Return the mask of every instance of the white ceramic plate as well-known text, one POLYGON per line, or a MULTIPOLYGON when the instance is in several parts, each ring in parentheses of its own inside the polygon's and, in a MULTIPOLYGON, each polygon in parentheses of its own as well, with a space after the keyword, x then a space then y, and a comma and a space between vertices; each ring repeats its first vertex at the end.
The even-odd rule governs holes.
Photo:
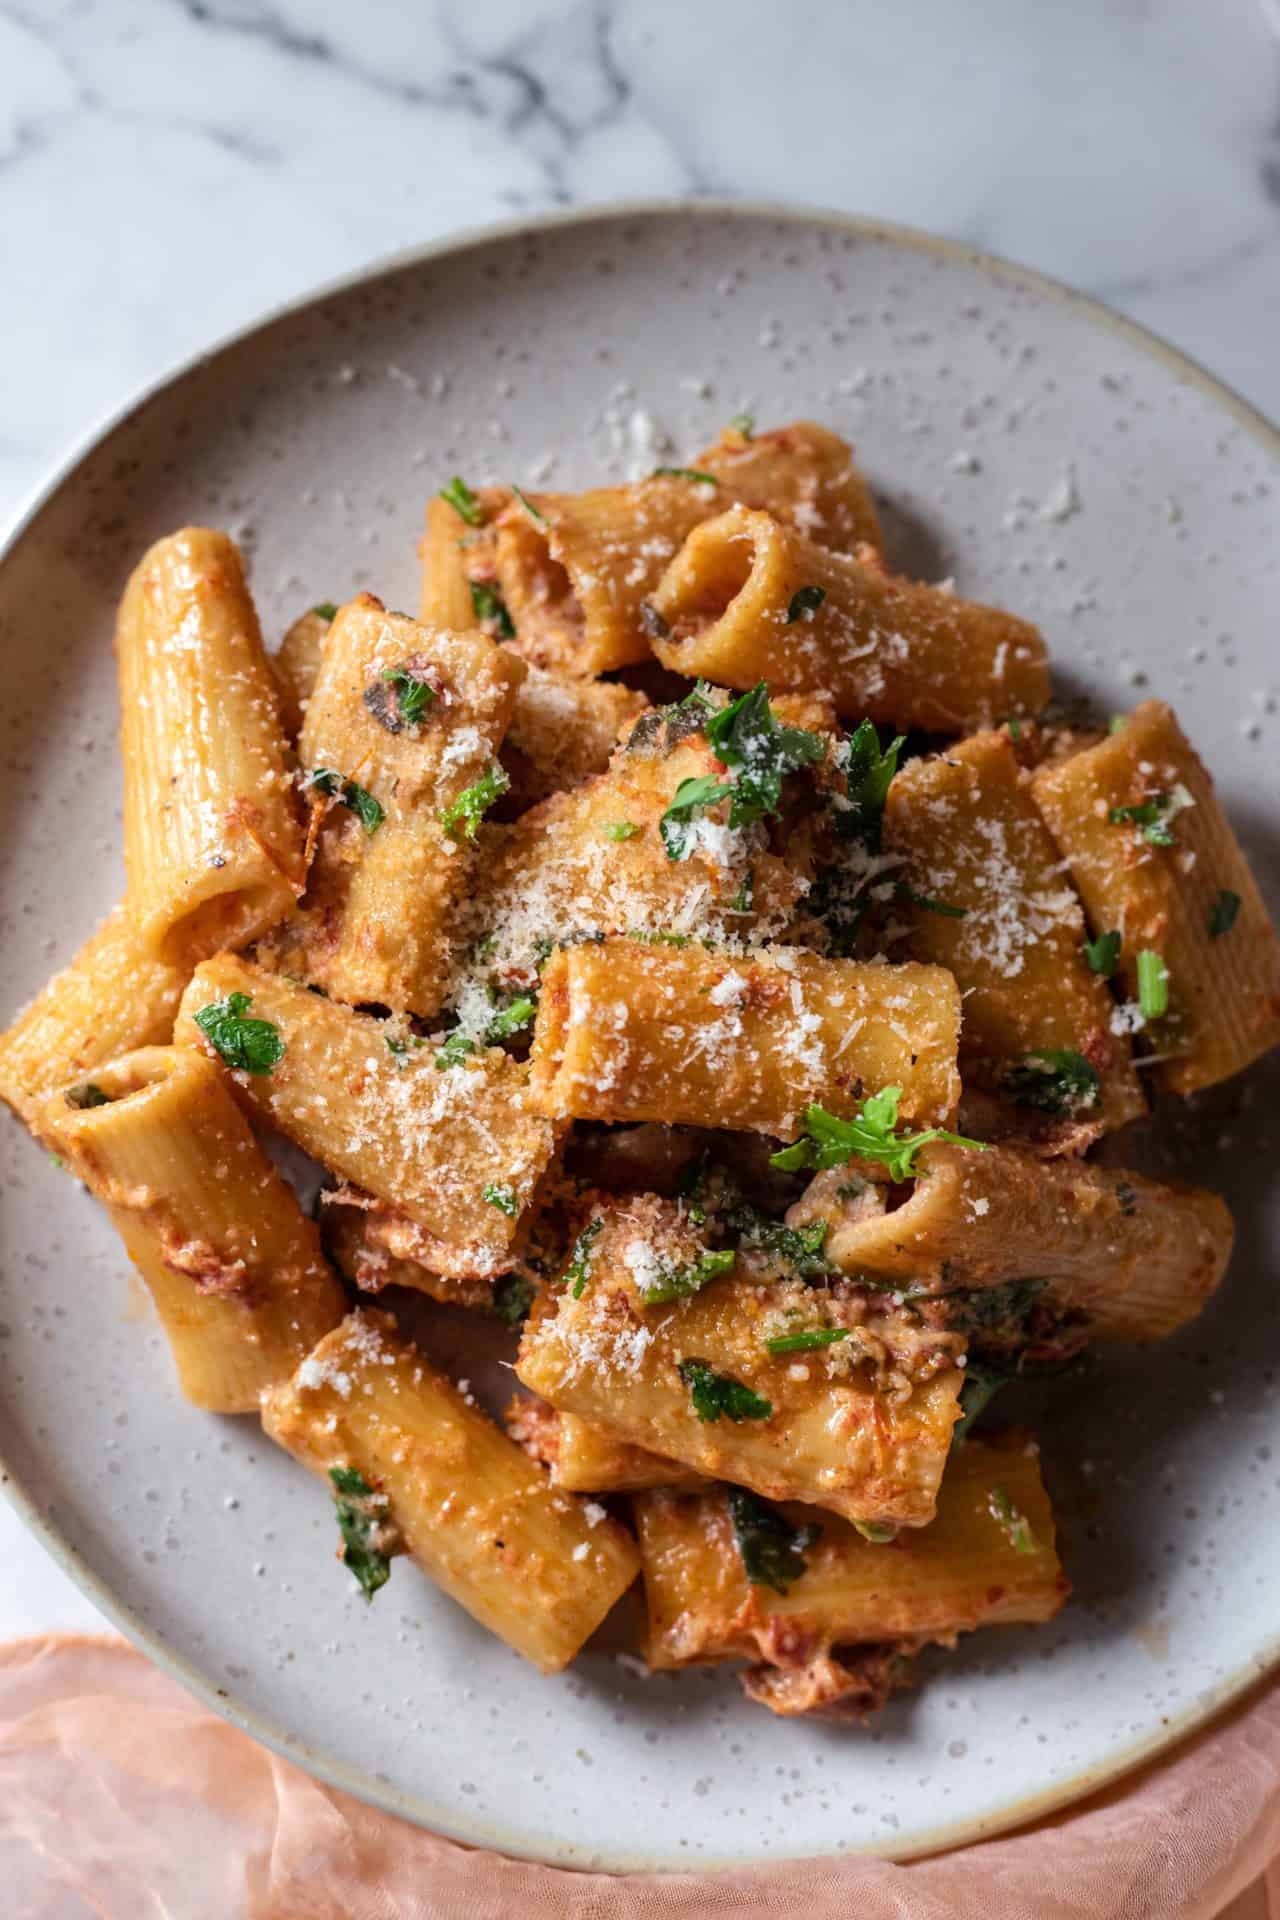
MULTIPOLYGON (((415 604, 415 542, 423 498, 448 475, 582 485, 658 463, 655 423, 686 456, 744 407, 770 423, 808 414, 853 437, 882 495, 901 564, 1041 621, 1064 683, 1122 708, 1148 688, 1174 700, 1211 766, 1274 906, 1280 903, 1275 627, 1280 571, 1280 450, 1274 430, 1152 338, 1032 275, 915 234, 842 219, 717 206, 581 215, 450 243, 314 297, 186 368, 97 436, 21 523, 0 566, 0 866, 6 1018, 88 932, 122 889, 111 611, 128 568, 147 541, 186 521, 225 525, 246 545, 268 634, 305 605, 368 585, 393 606, 415 604)), ((1152 1352, 1122 1353, 1027 1400, 1042 1440, 1077 1598, 1054 1627, 977 1634, 866 1732, 771 1720, 721 1674, 644 1679, 602 1652, 559 1679, 539 1678, 404 1564, 370 1610, 334 1558, 331 1511, 321 1487, 263 1441, 252 1422, 203 1417, 178 1399, 163 1344, 105 1219, 13 1124, 0 1137, 0 1439, 11 1494, 54 1552, 120 1626, 218 1709, 333 1782, 466 1841, 574 1864, 673 1866, 863 1849, 905 1855, 999 1828, 1080 1794, 1174 1739, 1280 1657, 1275 1595, 1280 1563, 1280 1322, 1272 1121, 1280 1075, 1265 1066, 1165 1125, 1155 1162, 1223 1189, 1240 1217, 1241 1243, 1225 1294, 1186 1336, 1152 1352)))

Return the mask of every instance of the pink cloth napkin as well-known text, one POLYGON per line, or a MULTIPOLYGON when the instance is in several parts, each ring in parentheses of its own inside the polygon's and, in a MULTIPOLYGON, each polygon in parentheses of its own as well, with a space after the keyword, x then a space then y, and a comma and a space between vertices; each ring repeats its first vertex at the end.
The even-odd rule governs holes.
POLYGON ((710 1875, 573 1873, 467 1849, 414 1828, 317 1783, 214 1716, 121 1640, 54 1637, 0 1647, 0 1910, 7 1920, 344 1920, 716 1920, 732 1913, 770 1920, 1144 1920, 1280 1920, 1280 1782, 1280 1682, 1270 1684, 1172 1757, 1068 1815, 1021 1833, 911 1865, 853 1859, 803 1862, 710 1875))

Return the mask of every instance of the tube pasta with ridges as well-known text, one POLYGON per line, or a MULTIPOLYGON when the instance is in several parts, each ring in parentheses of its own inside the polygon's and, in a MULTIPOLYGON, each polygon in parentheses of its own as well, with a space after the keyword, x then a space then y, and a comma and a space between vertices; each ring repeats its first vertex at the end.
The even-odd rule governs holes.
POLYGON ((503 1419, 512 1437, 549 1470, 553 1483, 571 1491, 602 1494, 635 1492, 661 1486, 701 1487, 706 1484, 704 1476, 685 1470, 681 1464, 631 1444, 581 1418, 522 1395, 509 1404, 503 1419))
POLYGON ((279 692, 282 729, 289 742, 296 747, 308 706, 317 682, 332 623, 328 610, 315 607, 300 615, 288 628, 277 651, 268 658, 279 692))
POLYGON ((262 645, 238 550, 226 534, 189 527, 153 545, 130 577, 120 606, 116 631, 121 703, 121 745, 125 776, 124 830, 129 902, 141 942, 169 963, 191 965, 217 950, 245 946, 288 913, 304 883, 303 840, 282 729, 276 683, 262 645))
POLYGON ((634 1543, 621 1526, 551 1484, 543 1470, 397 1332, 391 1316, 370 1311, 353 1312, 264 1403, 263 1424, 270 1437, 319 1475, 346 1466, 386 1499, 388 1520, 421 1568, 474 1618, 546 1673, 566 1667, 635 1578, 639 1562, 634 1543))
POLYGON ((522 811, 560 791, 580 786, 586 780, 605 773, 620 736, 650 705, 645 695, 618 682, 577 679, 531 666, 519 687, 501 757, 511 780, 511 802, 522 811))
POLYGON ((497 518, 512 496, 507 488, 483 487, 475 489, 475 511, 481 524, 472 527, 449 501, 436 494, 426 506, 424 535, 419 545, 421 580, 419 615, 424 624, 458 631, 469 630, 478 623, 472 585, 497 591, 496 550, 497 518))
POLYGON ((849 1118, 868 1095, 891 1085, 901 1088, 900 1118, 924 1125, 946 1124, 959 1094, 956 1053, 961 1008, 955 981, 939 967, 865 965, 782 948, 743 959, 693 948, 683 950, 617 939, 559 949, 545 966, 532 1055, 531 1095, 538 1110, 552 1117, 697 1125, 714 1113, 718 1126, 795 1137, 810 1102, 849 1118))
POLYGON ((1158 955, 1167 971, 1168 1014, 1146 1029, 1157 1055, 1167 1055, 1155 1070, 1164 1088, 1183 1095, 1231 1076, 1280 1042, 1280 941, 1206 769, 1166 704, 1148 700, 1133 711, 1119 730, 1091 748, 1036 772, 1032 792, 1069 866, 1095 934, 1115 930, 1123 936, 1117 971, 1133 1003, 1139 1002, 1138 956, 1145 950, 1158 955), (1226 911, 1230 924, 1213 932, 1226 911))
POLYGON ((1004 714, 1035 715, 1050 696, 1047 657, 1038 629, 1012 615, 962 600, 953 593, 893 577, 865 548, 858 557, 833 552, 766 513, 736 508, 694 529, 652 593, 652 606, 666 632, 653 639, 654 651, 663 664, 689 677, 700 676, 744 691, 763 679, 772 691, 828 691, 842 717, 953 734, 990 724, 1004 714))
POLYGON ((229 955, 199 967, 184 996, 175 1030, 176 1041, 208 1051, 212 1044, 195 1023, 195 1014, 237 992, 250 999, 247 1017, 272 1022, 285 1049, 269 1074, 236 1074, 237 1091, 265 1118, 317 1160, 411 1218, 421 1230, 418 1259, 435 1272, 457 1276, 494 1276, 513 1267, 532 1202, 554 1153, 554 1129, 530 1109, 526 1093, 527 1069, 497 1048, 486 1049, 452 1067, 438 1069, 430 1046, 394 1054, 387 1044, 389 1026, 229 955), (483 1201, 485 1186, 499 1181, 510 1190, 515 1211, 509 1214, 483 1201))
POLYGON ((195 1406, 223 1414, 254 1411, 262 1391, 288 1376, 320 1337, 339 1322, 346 1306, 342 1288, 321 1252, 318 1231, 263 1151, 217 1067, 185 1048, 148 1047, 95 1067, 91 1087, 73 1086, 49 1096, 37 1117, 38 1130, 106 1209, 152 1296, 170 1344, 182 1391, 195 1406))

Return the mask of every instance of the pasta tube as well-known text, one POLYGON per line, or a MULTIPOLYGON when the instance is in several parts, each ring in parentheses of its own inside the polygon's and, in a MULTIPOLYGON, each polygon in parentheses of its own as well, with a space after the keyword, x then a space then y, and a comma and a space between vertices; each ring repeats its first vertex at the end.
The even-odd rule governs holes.
POLYGON ((1230 1213, 1220 1197, 1203 1189, 1168 1186, 1134 1173, 1066 1159, 1044 1161, 1031 1153, 1000 1145, 979 1153, 936 1143, 920 1150, 917 1174, 906 1193, 896 1188, 891 1210, 886 1188, 869 1185, 850 1199, 837 1197, 844 1170, 820 1174, 787 1217, 797 1227, 824 1218, 830 1225, 823 1256, 844 1272, 941 1292, 998 1287, 1016 1281, 1045 1280, 1045 1301, 1057 1314, 1083 1316, 1091 1335, 1107 1340, 1152 1340, 1166 1336, 1197 1315, 1220 1284, 1232 1251, 1234 1229, 1230 1213))
POLYGON ((901 1088, 901 1118, 927 1126, 947 1120, 959 1095, 956 1054, 961 1004, 954 980, 939 968, 911 965, 891 967, 825 959, 789 948, 739 959, 702 950, 677 951, 614 939, 557 950, 544 969, 532 1057, 531 1095, 538 1112, 558 1118, 706 1123, 794 1138, 810 1102, 846 1118, 857 1111, 865 1095, 891 1085, 901 1088))
POLYGON ((189 971, 160 959, 140 940, 127 905, 119 904, 64 969, 54 976, 0 1038, 0 1095, 30 1127, 43 1097, 118 1054, 167 1040, 189 971))
POLYGON ((1032 792, 1068 863, 1096 935, 1119 935, 1117 970, 1131 1001, 1120 1018, 1153 1040, 1161 1085, 1183 1095, 1234 1075, 1280 1041, 1280 944, 1240 846, 1218 802, 1209 775, 1166 704, 1150 700, 1137 707, 1117 732, 1086 751, 1037 771, 1032 792))
POLYGON ((473 1308, 488 1308, 493 1304, 493 1280, 480 1276, 433 1273, 416 1255, 430 1237, 408 1217, 356 1189, 347 1186, 324 1194, 321 1224, 325 1249, 341 1273, 363 1293, 376 1294, 393 1285, 426 1294, 444 1304, 473 1308))
POLYGON ((552 1405, 705 1475, 734 1480, 769 1498, 813 1502, 865 1523, 922 1527, 931 1521, 958 1407, 960 1342, 952 1335, 918 1339, 860 1298, 825 1295, 819 1307, 801 1282, 760 1282, 733 1264, 717 1278, 702 1277, 729 1256, 707 1256, 687 1215, 653 1196, 637 1196, 624 1206, 598 1213, 578 1239, 558 1298, 534 1313, 526 1327, 515 1371, 522 1383, 552 1405), (827 1315, 843 1336, 813 1351, 776 1350, 776 1343, 827 1315))
POLYGON ((636 721, 650 705, 645 695, 620 683, 577 679, 531 667, 519 687, 501 757, 511 781, 513 801, 521 811, 560 791, 579 786, 594 775, 605 774, 621 733, 636 721))
POLYGON ((1125 1035, 1110 1030, 1114 1003, 1103 976, 1089 967, 1082 911, 1005 733, 976 734, 942 754, 910 762, 890 785, 884 813, 884 851, 899 856, 897 913, 906 923, 912 957, 950 969, 965 1001, 959 1059, 963 1081, 1016 1100, 1029 1092, 1039 1107, 1021 1109, 1027 1122, 1050 1105, 1045 1125, 1077 1132, 1118 1126, 1146 1110, 1125 1035), (1026 1072, 1026 1063, 1065 1051, 1076 1055, 1076 1075, 1054 1083, 1046 1072, 1026 1072))
POLYGON ((635 1578, 638 1562, 635 1546, 623 1527, 552 1486, 538 1466, 396 1332, 391 1316, 361 1310, 350 1315, 263 1404, 263 1425, 271 1437, 317 1474, 352 1468, 386 1503, 387 1524, 426 1573, 476 1620, 545 1672, 558 1671, 569 1663, 635 1578))
POLYGON ((866 549, 857 557, 833 552, 766 513, 735 508, 693 530, 651 594, 656 627, 653 649, 664 666, 745 690, 763 679, 773 691, 828 691, 842 716, 953 734, 991 723, 1003 714, 1035 715, 1050 695, 1046 652, 1038 630, 1012 615, 891 576, 866 549))
POLYGON ((130 905, 140 942, 170 964, 189 966, 217 950, 246 945, 289 912, 304 882, 303 846, 280 720, 277 693, 235 544, 223 534, 189 527, 152 546, 124 589, 116 630, 121 702, 121 744, 125 773, 125 855, 130 905))
POLYGON ((785 1669, 800 1669, 833 1648, 908 1638, 950 1640, 956 1633, 988 1626, 1048 1621, 1058 1612, 1070 1590, 1055 1549, 1054 1519, 1040 1476, 1037 1447, 1023 1434, 1012 1432, 959 1448, 948 1466, 933 1524, 884 1544, 869 1541, 841 1518, 794 1505, 782 1509, 783 1529, 772 1529, 748 1503, 733 1516, 732 1493, 720 1488, 697 1495, 657 1489, 634 1501, 647 1607, 646 1659, 655 1670, 742 1657, 785 1669))
MULTIPOLYGON (((422 570, 419 616, 426 625, 459 631, 470 630, 479 623, 481 609, 493 606, 491 597, 498 592, 496 564, 496 521, 512 496, 507 488, 486 487, 458 493, 457 484, 433 497, 426 509, 424 536, 418 547, 422 570)), ((496 609, 489 617, 496 621, 496 609)))
POLYGON ((266 1071, 236 1072, 234 1081, 243 1098, 307 1153, 413 1220, 420 1230, 416 1257, 434 1272, 454 1276, 490 1277, 512 1268, 531 1215, 534 1195, 553 1158, 554 1129, 531 1110, 526 1097, 526 1068, 495 1047, 446 1068, 436 1067, 431 1047, 418 1048, 387 1024, 333 1002, 227 954, 198 968, 183 998, 175 1030, 177 1042, 213 1052, 222 1036, 227 1064, 238 1065, 234 1042, 245 1021, 267 1026, 273 1062, 266 1071), (485 1188, 502 1189, 503 1207, 485 1201, 485 1188), (231 1026, 223 1035, 219 1016, 231 1026))
POLYGON ((467 793, 490 798, 497 752, 510 718, 524 663, 477 632, 457 633, 423 627, 364 594, 336 614, 301 734, 298 753, 319 807, 327 809, 318 829, 307 897, 300 917, 301 939, 291 940, 286 964, 338 999, 431 1015, 441 1004, 449 972, 448 924, 471 879, 476 818, 465 813, 467 793))
POLYGON ((173 1047, 148 1047, 95 1067, 92 1081, 49 1095, 37 1118, 38 1130, 105 1207, 151 1294, 169 1341, 182 1392, 193 1404, 216 1413, 255 1411, 261 1392, 288 1376, 318 1339, 339 1322, 345 1309, 343 1290, 322 1255, 317 1230, 262 1150, 218 1070, 196 1053, 173 1047))
POLYGON ((678 1463, 632 1445, 574 1415, 562 1412, 540 1401, 520 1395, 507 1408, 504 1417, 508 1432, 532 1456, 548 1468, 553 1483, 569 1491, 616 1494, 666 1486, 698 1487, 705 1484, 703 1476, 689 1472, 678 1463))
POLYGON ((290 743, 296 745, 310 700, 320 673, 321 663, 336 609, 328 605, 312 607, 296 619, 286 632, 276 653, 268 657, 279 692, 282 729, 290 743))

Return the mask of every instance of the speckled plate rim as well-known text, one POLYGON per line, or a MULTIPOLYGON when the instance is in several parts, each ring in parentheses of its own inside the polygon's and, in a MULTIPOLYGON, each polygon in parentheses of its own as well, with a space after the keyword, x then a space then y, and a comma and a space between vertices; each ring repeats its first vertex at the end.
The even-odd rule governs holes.
MULTIPOLYGON (((601 203, 459 230, 420 246, 397 250, 280 304, 175 363, 108 412, 58 461, 0 533, 0 566, 83 463, 158 396, 258 333, 342 294, 416 266, 544 232, 637 219, 766 220, 831 231, 902 247, 969 267, 1069 307, 1090 325, 1118 334, 1225 410, 1280 464, 1280 428, 1229 386, 1159 335, 1053 277, 979 248, 887 220, 798 204, 707 197, 688 200, 661 198, 601 203)), ((128 1639, 211 1710, 328 1785, 466 1846, 483 1846, 540 1864, 582 1870, 584 1849, 551 1839, 520 1842, 483 1822, 459 1823, 455 1810, 407 1794, 302 1742, 206 1676, 121 1601, 40 1507, 0 1453, 0 1491, 61 1569, 128 1639)), ((1229 1707, 1280 1665, 1279 1631, 1251 1658, 1154 1732, 1117 1749, 1106 1762, 991 1813, 925 1830, 904 1843, 834 1848, 823 1859, 870 1857, 909 1860, 1002 1835, 1085 1799, 1174 1748, 1229 1707)), ((618 1852, 599 1871, 665 1871, 646 1855, 618 1852)), ((683 1871, 714 1872, 743 1864, 732 1854, 691 1860, 683 1871)), ((754 1870, 765 1875, 786 1861, 760 1863, 754 1870)))

